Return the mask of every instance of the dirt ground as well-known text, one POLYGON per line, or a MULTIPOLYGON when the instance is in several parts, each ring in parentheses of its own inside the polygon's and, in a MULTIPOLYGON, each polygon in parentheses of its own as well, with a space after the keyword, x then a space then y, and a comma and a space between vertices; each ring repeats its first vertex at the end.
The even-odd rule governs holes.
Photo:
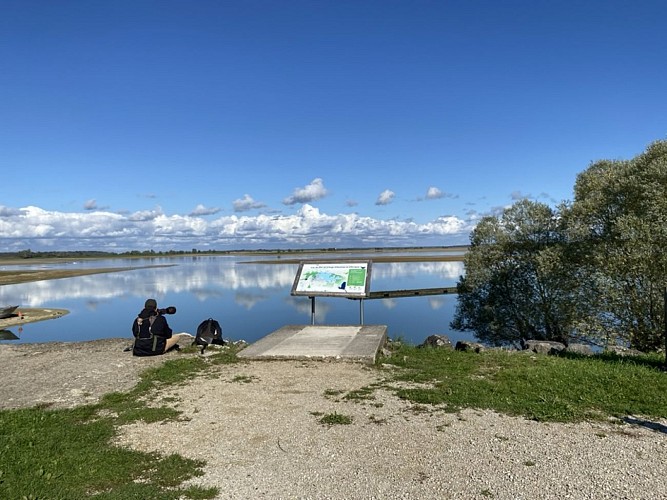
POLYGON ((177 355, 172 353, 154 357, 134 357, 131 352, 123 351, 132 342, 128 339, 116 338, 74 343, 62 342, 31 344, 0 344, 0 409, 28 407, 36 405, 58 408, 73 407, 78 405, 96 402, 105 393, 129 390, 139 381, 139 374, 148 367, 155 366, 177 355))

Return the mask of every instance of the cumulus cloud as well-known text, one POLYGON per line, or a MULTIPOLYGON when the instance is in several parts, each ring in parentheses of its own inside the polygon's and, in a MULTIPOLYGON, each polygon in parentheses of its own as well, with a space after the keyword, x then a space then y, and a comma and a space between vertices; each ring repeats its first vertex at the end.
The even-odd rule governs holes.
POLYGON ((243 198, 234 200, 233 204, 233 208, 235 212, 243 212, 255 209, 261 209, 267 206, 263 203, 255 201, 250 195, 244 194, 243 198))
POLYGON ((302 188, 295 188, 293 195, 288 197, 283 200, 283 204, 288 205, 292 205, 302 203, 309 203, 321 199, 327 195, 327 190, 324 186, 322 178, 316 178, 308 185, 302 188))
POLYGON ((200 216, 213 215, 220 212, 220 208, 214 207, 207 207, 202 204, 198 204, 195 208, 189 215, 192 216, 200 216))
POLYGON ((440 189, 434 186, 430 186, 427 190, 426 194, 424 198, 419 197, 416 201, 433 200, 445 198, 449 198, 451 199, 458 198, 458 195, 441 191, 440 189))
POLYGON ((156 209, 152 210, 137 211, 132 213, 128 216, 128 220, 133 222, 148 221, 154 220, 154 219, 163 214, 161 207, 156 207, 156 209))
POLYGON ((287 248, 334 246, 408 246, 417 243, 425 245, 466 243, 471 226, 466 222, 454 216, 443 216, 426 223, 394 219, 383 220, 352 213, 327 214, 308 204, 304 204, 296 213, 289 215, 228 215, 209 220, 188 215, 165 215, 161 208, 124 214, 103 211, 72 213, 45 210, 32 206, 19 209, 0 207, 0 245, 10 251, 28 248, 37 251, 45 247, 75 250, 113 248, 118 251, 152 248, 156 250, 204 249, 287 248))
POLYGON ((0 217, 9 217, 19 215, 21 212, 17 209, 0 205, 0 217))
POLYGON ((89 199, 91 200, 87 200, 84 204, 84 210, 95 210, 99 207, 97 207, 97 203, 95 199, 89 199))
POLYGON ((426 199, 439 199, 444 197, 444 193, 438 188, 433 186, 428 188, 426 196, 426 199))
POLYGON ((381 192, 379 196, 375 203, 377 205, 386 205, 390 204, 393 200, 395 196, 394 192, 388 189, 381 192))

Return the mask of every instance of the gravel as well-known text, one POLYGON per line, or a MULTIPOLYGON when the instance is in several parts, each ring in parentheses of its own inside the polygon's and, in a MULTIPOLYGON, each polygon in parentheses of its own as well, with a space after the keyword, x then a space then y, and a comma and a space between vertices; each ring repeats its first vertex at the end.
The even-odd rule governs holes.
MULTIPOLYGON (((163 391, 158 398, 180 410, 183 418, 175 422, 137 423, 121 427, 116 444, 148 452, 173 453, 206 461, 204 475, 190 481, 194 484, 219 487, 221 499, 273 498, 278 499, 383 499, 387 498, 512 499, 667 499, 667 421, 646 422, 637 417, 634 424, 598 422, 574 424, 541 423, 474 409, 451 414, 438 407, 416 405, 398 399, 388 389, 375 389, 372 399, 345 399, 345 393, 383 381, 385 373, 353 362, 254 361, 210 368, 214 376, 203 376, 163 391), (350 425, 323 425, 319 420, 330 413, 353 418, 350 425)), ((139 372, 179 353, 156 358, 135 358, 122 350, 128 339, 114 339, 89 343, 64 344, 0 345, 0 409, 37 404, 65 407, 94 401, 110 390, 128 390, 138 379, 139 372)))
POLYGON ((117 443, 144 451, 179 454, 206 461, 205 474, 191 483, 221 488, 220 499, 275 498, 336 499, 435 498, 468 499, 478 498, 519 499, 563 498, 584 499, 626 498, 647 499, 667 498, 667 434, 638 425, 602 423, 564 424, 544 424, 487 411, 467 410, 456 414, 399 400, 387 390, 376 390, 372 400, 351 400, 326 394, 359 389, 380 381, 383 374, 358 364, 317 362, 265 361, 221 367, 216 377, 193 382, 164 394, 177 399, 173 406, 182 411, 185 421, 153 424, 136 423, 123 428, 117 443), (327 413, 353 417, 350 425, 322 425, 319 420, 327 413))

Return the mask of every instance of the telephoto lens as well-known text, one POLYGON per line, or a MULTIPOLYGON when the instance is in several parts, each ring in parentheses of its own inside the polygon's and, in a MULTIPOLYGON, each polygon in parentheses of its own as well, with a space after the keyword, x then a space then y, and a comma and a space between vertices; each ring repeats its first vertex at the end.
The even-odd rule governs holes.
POLYGON ((169 307, 156 310, 161 314, 175 314, 176 312, 176 307, 172 306, 169 306, 169 307))

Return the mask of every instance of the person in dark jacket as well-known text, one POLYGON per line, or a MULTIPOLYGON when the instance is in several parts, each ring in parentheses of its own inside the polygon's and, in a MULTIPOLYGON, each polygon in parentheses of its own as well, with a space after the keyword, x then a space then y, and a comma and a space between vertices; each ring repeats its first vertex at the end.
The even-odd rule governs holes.
POLYGON ((172 330, 169 326, 165 317, 158 311, 156 299, 147 299, 144 308, 135 319, 132 326, 132 332, 135 338, 133 349, 133 355, 138 356, 151 356, 163 354, 176 346, 182 335, 172 335, 172 330))

